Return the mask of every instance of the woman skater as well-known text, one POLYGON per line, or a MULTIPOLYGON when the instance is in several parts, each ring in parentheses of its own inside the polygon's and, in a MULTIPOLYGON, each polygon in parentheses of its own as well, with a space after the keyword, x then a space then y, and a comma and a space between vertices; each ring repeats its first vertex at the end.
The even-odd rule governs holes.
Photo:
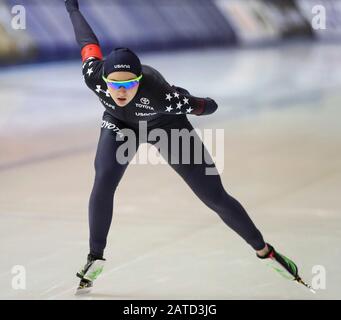
MULTIPOLYGON (((125 143, 126 132, 133 132, 139 138, 139 123, 145 121, 147 133, 154 129, 163 129, 170 141, 172 129, 187 130, 192 133, 193 127, 187 118, 187 114, 200 116, 210 114, 216 111, 217 105, 213 99, 191 96, 187 90, 170 85, 156 69, 142 64, 136 54, 127 48, 116 48, 104 60, 98 40, 91 28, 79 10, 78 0, 66 0, 65 4, 70 16, 77 41, 80 47, 83 66, 83 75, 87 86, 98 96, 100 101, 105 108, 95 161, 96 175, 89 203, 89 222, 90 234, 89 243, 90 247, 86 265, 76 275, 81 278, 78 292, 86 292, 92 286, 93 282, 102 271, 105 259, 103 257, 107 237, 113 215, 113 200, 116 189, 134 153, 128 154, 126 162, 122 162, 118 155, 121 146, 125 143)), ((200 200, 219 215, 223 222, 241 237, 255 250, 256 256, 272 263, 281 274, 296 280, 298 278, 296 265, 290 260, 277 252, 271 245, 267 244, 241 204, 224 190, 219 173, 207 175, 206 168, 216 169, 213 161, 198 136, 194 135, 194 139, 186 149, 179 145, 178 149, 167 147, 158 149, 160 153, 189 186, 200 200), (195 145, 199 142, 202 147, 202 163, 194 162, 195 145), (184 157, 190 158, 189 162, 182 161, 184 157), (180 161, 171 161, 176 158, 180 161)), ((130 143, 138 149, 138 138, 130 143)), ((157 141, 144 141, 153 144, 157 141)))

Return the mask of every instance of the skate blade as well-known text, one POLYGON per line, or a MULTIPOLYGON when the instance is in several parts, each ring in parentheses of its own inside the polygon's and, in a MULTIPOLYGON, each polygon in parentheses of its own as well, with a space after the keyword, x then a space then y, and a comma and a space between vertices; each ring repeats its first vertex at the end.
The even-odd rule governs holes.
POLYGON ((84 295, 85 295, 91 292, 92 291, 92 287, 88 287, 84 288, 77 288, 76 293, 75 291, 75 296, 84 295))
POLYGON ((314 294, 316 294, 316 292, 310 285, 306 283, 299 277, 298 276, 295 280, 297 284, 302 285, 307 289, 314 294))

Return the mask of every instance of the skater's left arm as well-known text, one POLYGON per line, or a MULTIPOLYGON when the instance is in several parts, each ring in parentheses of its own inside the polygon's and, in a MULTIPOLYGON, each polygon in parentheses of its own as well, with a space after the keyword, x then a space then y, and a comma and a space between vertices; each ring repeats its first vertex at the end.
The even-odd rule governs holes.
POLYGON ((164 79, 159 78, 155 85, 155 91, 158 95, 157 100, 159 101, 158 108, 159 108, 158 112, 166 114, 184 114, 205 115, 212 114, 217 110, 218 106, 214 100, 210 98, 203 98, 194 96, 190 94, 187 90, 180 87, 172 86, 164 79))

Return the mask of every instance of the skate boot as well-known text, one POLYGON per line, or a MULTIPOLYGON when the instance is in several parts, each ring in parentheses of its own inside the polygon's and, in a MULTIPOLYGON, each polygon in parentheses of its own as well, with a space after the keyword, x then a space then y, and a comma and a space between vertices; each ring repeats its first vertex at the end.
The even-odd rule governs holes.
POLYGON ((315 291, 307 284, 302 280, 298 273, 298 268, 296 264, 292 260, 276 251, 270 244, 267 244, 269 251, 266 256, 260 256, 256 254, 258 258, 262 259, 266 264, 278 273, 283 277, 287 279, 295 281, 303 285, 308 288, 311 292, 315 293, 315 291))
POLYGON ((103 270, 105 259, 101 258, 97 258, 89 254, 87 258, 87 262, 85 265, 76 275, 81 279, 78 287, 76 293, 76 295, 90 292, 92 287, 93 287, 93 281, 100 275, 103 270))

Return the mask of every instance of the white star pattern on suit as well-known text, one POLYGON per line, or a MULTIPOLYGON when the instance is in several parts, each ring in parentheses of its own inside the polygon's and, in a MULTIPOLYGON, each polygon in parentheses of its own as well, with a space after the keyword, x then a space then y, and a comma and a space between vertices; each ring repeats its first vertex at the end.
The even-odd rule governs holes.
POLYGON ((93 69, 91 68, 90 67, 87 71, 88 76, 89 76, 93 73, 93 69))
POLYGON ((91 61, 88 63, 89 60, 94 59, 91 57, 89 58, 85 61, 84 62, 82 67, 83 69, 87 66, 90 67, 93 63, 95 61, 91 61))
POLYGON ((166 111, 169 112, 174 109, 172 107, 171 105, 167 107, 166 106, 166 111))
POLYGON ((182 98, 178 92, 175 92, 171 93, 166 93, 166 97, 165 100, 171 101, 173 97, 178 99, 178 102, 173 104, 171 104, 168 106, 166 106, 166 112, 170 112, 175 109, 180 111, 175 114, 191 113, 191 112, 195 109, 190 106, 189 105, 189 98, 185 97, 182 98), (186 111, 182 112, 181 110, 184 105, 185 105, 187 104, 189 108, 186 111), (176 109, 175 107, 176 105, 176 109))

